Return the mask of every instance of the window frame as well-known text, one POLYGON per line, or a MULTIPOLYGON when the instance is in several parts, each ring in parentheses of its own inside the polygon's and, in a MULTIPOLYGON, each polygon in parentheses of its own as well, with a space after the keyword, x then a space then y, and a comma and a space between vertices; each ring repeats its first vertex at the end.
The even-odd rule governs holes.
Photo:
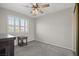
POLYGON ((18 17, 19 19, 19 32, 16 32, 16 29, 17 25, 15 23, 15 18, 18 16, 9 15, 7 16, 7 20, 8 20, 10 19, 8 17, 14 17, 14 25, 10 25, 8 21, 7 21, 7 32, 10 33, 28 33, 28 28, 29 30, 28 25, 29 27, 28 23, 28 19, 26 19, 18 17), (21 19, 25 20, 24 21, 24 29, 25 30, 21 31, 21 19), (8 30, 9 30, 9 26, 14 26, 14 31, 10 32, 8 30), (26 24, 27 24, 27 25, 26 26, 26 24), (26 32, 26 30, 27 30, 27 31, 26 32))

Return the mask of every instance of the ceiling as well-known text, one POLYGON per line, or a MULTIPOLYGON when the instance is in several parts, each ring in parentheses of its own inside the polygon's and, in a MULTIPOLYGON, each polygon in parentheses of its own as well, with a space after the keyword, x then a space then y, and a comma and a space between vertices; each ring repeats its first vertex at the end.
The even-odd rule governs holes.
POLYGON ((56 12, 67 8, 73 7, 75 5, 72 3, 49 3, 50 6, 48 7, 46 11, 42 14, 38 14, 37 16, 33 16, 30 12, 31 12, 31 8, 27 8, 23 6, 29 5, 30 7, 30 3, 0 3, 0 7, 8 9, 14 11, 24 14, 31 17, 35 17, 34 18, 42 16, 47 14, 56 12))

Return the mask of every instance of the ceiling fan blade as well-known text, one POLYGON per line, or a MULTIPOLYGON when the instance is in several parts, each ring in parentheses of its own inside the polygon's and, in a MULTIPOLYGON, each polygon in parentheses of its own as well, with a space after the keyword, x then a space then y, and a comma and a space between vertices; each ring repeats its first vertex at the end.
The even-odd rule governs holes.
POLYGON ((36 3, 31 3, 32 7, 35 7, 39 5, 36 3))
POLYGON ((44 13, 43 10, 39 9, 37 10, 41 13, 44 13))
POLYGON ((49 7, 49 4, 41 4, 43 5, 39 5, 39 7, 46 8, 44 7, 49 7))

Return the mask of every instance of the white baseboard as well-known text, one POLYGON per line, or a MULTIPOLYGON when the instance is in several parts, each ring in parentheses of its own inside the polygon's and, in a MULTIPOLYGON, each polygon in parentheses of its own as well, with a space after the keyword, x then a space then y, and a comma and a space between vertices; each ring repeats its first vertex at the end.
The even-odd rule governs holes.
POLYGON ((61 46, 57 44, 54 44, 53 42, 53 44, 45 41, 37 40, 38 41, 48 44, 56 46, 67 49, 72 51, 75 52, 73 49, 61 46))

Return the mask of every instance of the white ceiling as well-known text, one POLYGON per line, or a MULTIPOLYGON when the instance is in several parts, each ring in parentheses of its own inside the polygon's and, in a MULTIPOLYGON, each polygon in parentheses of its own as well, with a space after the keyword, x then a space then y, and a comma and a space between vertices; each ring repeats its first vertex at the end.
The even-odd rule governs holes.
POLYGON ((14 11, 24 14, 31 17, 37 17, 42 16, 47 14, 56 12, 67 8, 73 7, 75 5, 72 3, 48 3, 50 4, 50 8, 49 6, 46 11, 45 10, 44 14, 40 14, 36 16, 34 16, 29 12, 31 12, 31 8, 27 8, 23 6, 27 5, 31 6, 30 5, 29 3, 0 3, 0 7, 8 9, 14 11))

